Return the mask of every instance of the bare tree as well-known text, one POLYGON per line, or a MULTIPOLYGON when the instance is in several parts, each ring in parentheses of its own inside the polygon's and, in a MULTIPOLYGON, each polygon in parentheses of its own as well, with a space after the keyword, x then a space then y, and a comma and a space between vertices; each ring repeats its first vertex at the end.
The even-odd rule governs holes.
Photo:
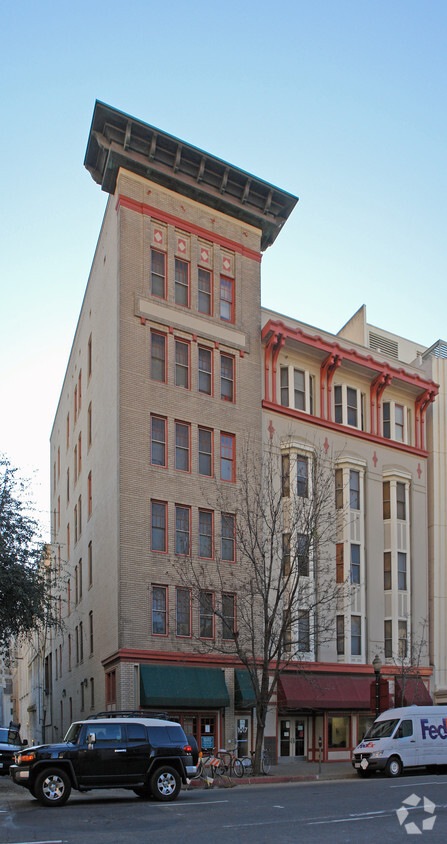
POLYGON ((255 770, 259 770, 268 708, 280 676, 292 661, 297 670, 307 661, 316 659, 318 650, 323 642, 334 638, 336 588, 340 597, 347 584, 335 584, 335 506, 333 461, 317 448, 308 447, 303 455, 295 450, 291 442, 269 443, 261 462, 258 450, 247 441, 238 465, 238 481, 234 486, 221 484, 217 489, 215 505, 221 511, 221 529, 216 531, 217 538, 213 564, 199 558, 213 556, 199 550, 200 557, 178 560, 178 570, 182 583, 190 588, 200 609, 200 629, 196 635, 197 649, 203 652, 213 651, 236 657, 249 673, 254 692, 257 726, 256 733, 255 770), (204 643, 201 639, 206 632, 206 624, 215 631, 214 638, 204 643))

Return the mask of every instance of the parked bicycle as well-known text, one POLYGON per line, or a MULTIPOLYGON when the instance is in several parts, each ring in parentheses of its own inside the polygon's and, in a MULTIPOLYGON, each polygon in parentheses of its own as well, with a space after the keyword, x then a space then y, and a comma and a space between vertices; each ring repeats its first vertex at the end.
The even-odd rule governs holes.
MULTIPOLYGON (((254 761, 255 751, 250 751, 251 755, 250 757, 246 756, 240 760, 242 764, 243 768, 244 776, 252 776, 254 773, 254 761)), ((268 775, 271 769, 271 762, 270 757, 268 751, 264 749, 261 756, 261 763, 260 765, 261 771, 264 775, 268 775)))
POLYGON ((233 774, 240 779, 244 773, 244 768, 241 759, 236 756, 236 749, 229 750, 221 749, 217 751, 216 757, 217 755, 221 761, 223 766, 223 770, 219 769, 219 774, 223 773, 231 777, 233 774))
POLYGON ((212 784, 216 776, 221 776, 225 774, 225 768, 223 762, 215 753, 214 748, 208 751, 205 755, 200 751, 195 774, 189 779, 201 779, 209 785, 212 784))

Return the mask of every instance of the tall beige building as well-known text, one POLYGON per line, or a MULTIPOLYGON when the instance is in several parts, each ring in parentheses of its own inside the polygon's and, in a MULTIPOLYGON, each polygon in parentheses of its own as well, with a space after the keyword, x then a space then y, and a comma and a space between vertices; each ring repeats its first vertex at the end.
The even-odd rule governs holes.
POLYGON ((103 104, 96 104, 84 163, 95 181, 110 194, 76 331, 51 436, 52 474, 53 554, 60 581, 60 611, 63 627, 48 658, 48 694, 53 700, 52 723, 54 735, 61 735, 72 719, 106 708, 149 708, 171 712, 206 747, 220 744, 227 736, 248 735, 248 720, 235 662, 214 655, 212 643, 224 634, 214 621, 213 606, 221 606, 231 628, 236 624, 237 594, 205 591, 196 605, 177 568, 191 554, 213 568, 216 554, 230 567, 235 562, 234 513, 218 511, 219 487, 224 486, 231 503, 243 435, 250 430, 254 444, 262 442, 260 388, 262 378, 260 288, 261 253, 273 242, 296 202, 296 198, 210 155, 103 104))

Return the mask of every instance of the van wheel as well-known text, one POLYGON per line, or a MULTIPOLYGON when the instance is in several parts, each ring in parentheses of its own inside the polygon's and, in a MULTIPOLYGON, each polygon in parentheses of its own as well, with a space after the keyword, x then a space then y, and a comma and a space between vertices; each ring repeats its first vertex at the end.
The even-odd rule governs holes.
POLYGON ((403 768, 401 760, 398 757, 394 756, 388 760, 385 770, 386 776, 394 778, 399 777, 402 773, 403 768))

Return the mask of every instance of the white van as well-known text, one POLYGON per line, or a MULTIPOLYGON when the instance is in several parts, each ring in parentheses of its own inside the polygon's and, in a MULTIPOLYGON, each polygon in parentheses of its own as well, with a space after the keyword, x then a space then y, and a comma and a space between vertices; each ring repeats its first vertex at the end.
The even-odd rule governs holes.
POLYGON ((352 764, 359 775, 365 777, 378 770, 383 771, 390 777, 399 777, 404 769, 408 767, 447 765, 447 706, 414 706, 386 710, 377 718, 353 753, 352 764))

